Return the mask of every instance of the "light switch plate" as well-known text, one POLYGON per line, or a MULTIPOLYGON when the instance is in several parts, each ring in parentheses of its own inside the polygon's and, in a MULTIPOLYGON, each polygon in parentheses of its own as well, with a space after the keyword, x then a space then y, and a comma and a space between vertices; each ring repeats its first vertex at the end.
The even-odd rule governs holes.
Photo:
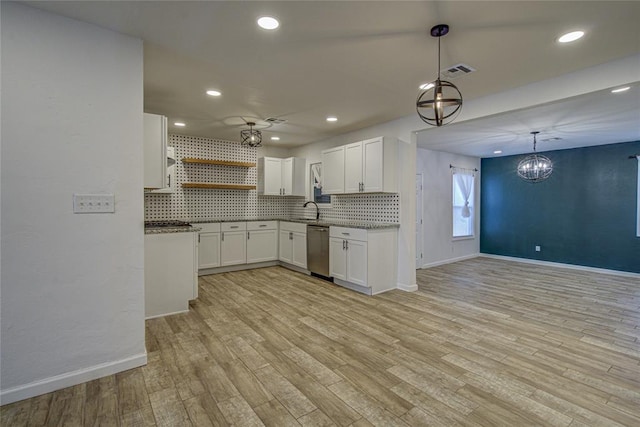
POLYGON ((82 214, 87 213, 115 213, 115 199, 114 194, 73 194, 73 209, 74 213, 82 214))

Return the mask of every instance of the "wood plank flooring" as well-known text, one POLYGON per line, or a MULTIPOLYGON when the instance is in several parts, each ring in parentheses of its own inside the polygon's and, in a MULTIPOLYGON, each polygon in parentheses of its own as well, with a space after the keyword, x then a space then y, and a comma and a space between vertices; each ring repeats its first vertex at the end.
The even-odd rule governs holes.
POLYGON ((200 297, 189 313, 147 321, 147 366, 1 407, 2 426, 227 426, 419 426, 423 425, 446 426, 639 426, 640 422, 640 285, 637 279, 479 258, 418 271, 419 292, 409 293, 394 291, 370 298, 313 278, 277 267, 200 277, 200 297))

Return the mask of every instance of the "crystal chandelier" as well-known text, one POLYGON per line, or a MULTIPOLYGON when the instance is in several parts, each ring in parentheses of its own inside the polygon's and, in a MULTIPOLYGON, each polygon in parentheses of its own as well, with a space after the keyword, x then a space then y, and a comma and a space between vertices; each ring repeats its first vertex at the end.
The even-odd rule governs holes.
POLYGON ((254 130, 252 127, 256 125, 255 122, 246 122, 250 129, 245 129, 241 130, 241 136, 242 140, 241 143, 243 146, 256 147, 261 147, 262 138, 262 134, 260 130, 254 130))
POLYGON ((517 169, 518 176, 523 179, 530 182, 539 182, 548 178, 552 173, 553 169, 553 165, 551 161, 548 157, 536 153, 536 135, 540 132, 536 131, 531 132, 534 138, 533 147, 534 153, 527 156, 519 162, 517 169))
POLYGON ((418 116, 426 123, 433 126, 441 126, 450 123, 454 120, 461 110, 463 101, 461 93, 453 83, 440 80, 440 39, 449 32, 449 26, 445 24, 440 24, 431 28, 431 36, 438 38, 438 76, 435 81, 427 85, 419 95, 416 102, 416 108, 418 116))

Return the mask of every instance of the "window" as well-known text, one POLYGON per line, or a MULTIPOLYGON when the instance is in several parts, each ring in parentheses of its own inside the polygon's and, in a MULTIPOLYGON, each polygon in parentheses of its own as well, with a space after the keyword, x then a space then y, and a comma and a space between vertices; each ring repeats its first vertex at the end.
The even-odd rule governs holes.
POLYGON ((321 190, 322 188, 322 163, 314 163, 310 165, 310 198, 319 205, 323 205, 326 207, 331 207, 331 195, 323 195, 321 190))
POLYGON ((473 172, 454 168, 452 178, 453 198, 453 207, 452 211, 453 223, 453 237, 470 237, 474 235, 474 219, 475 215, 474 208, 474 198, 475 178, 473 172))

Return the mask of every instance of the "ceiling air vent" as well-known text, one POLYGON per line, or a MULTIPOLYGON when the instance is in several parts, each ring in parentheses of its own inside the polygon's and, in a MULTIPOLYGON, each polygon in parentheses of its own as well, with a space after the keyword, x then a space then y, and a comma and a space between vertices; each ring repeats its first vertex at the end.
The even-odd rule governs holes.
POLYGON ((270 118, 266 118, 265 121, 274 124, 281 124, 286 122, 288 120, 272 117, 268 117, 270 118))
POLYGON ((461 63, 445 69, 441 70, 441 74, 447 79, 452 80, 459 77, 476 71, 476 69, 466 64, 461 63))

